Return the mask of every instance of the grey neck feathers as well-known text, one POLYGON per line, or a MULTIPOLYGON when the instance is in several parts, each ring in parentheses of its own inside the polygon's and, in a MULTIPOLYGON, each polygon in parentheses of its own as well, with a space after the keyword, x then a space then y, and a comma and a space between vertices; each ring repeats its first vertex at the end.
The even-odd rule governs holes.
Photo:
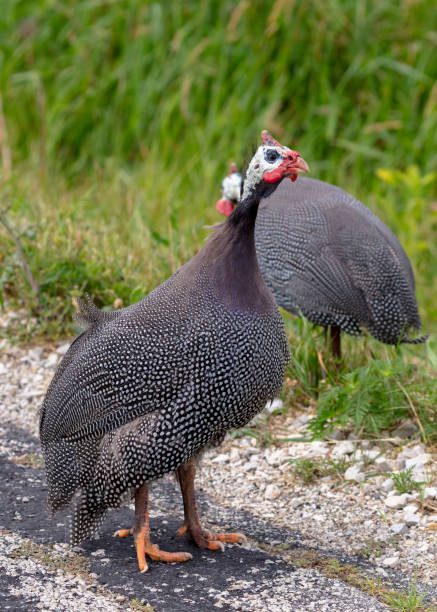
POLYGON ((259 270, 255 247, 254 231, 260 196, 254 192, 240 202, 233 213, 211 238, 205 249, 205 256, 210 273, 210 277, 217 297, 226 307, 262 312, 271 311, 273 300, 263 280, 259 270))
POLYGON ((237 205, 232 213, 229 217, 226 223, 230 226, 240 227, 240 232, 243 233, 253 233, 255 225, 256 218, 261 197, 254 189, 244 196, 237 205))

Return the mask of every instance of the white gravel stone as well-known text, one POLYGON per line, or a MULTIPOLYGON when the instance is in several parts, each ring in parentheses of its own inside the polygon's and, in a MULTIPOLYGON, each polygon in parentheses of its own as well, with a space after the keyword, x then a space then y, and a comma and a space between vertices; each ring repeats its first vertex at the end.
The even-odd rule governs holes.
POLYGON ((365 479, 365 474, 361 472, 359 466, 351 466, 345 471, 344 476, 345 480, 360 482, 363 482, 365 479))
POLYGON ((299 430, 301 428, 307 424, 310 418, 311 417, 307 414, 301 414, 295 419, 294 420, 292 424, 293 429, 299 430))
POLYGON ((404 508, 407 503, 409 499, 408 494, 403 494, 399 495, 389 495, 386 499, 384 503, 388 508, 397 509, 404 508))
POLYGON ((56 349, 56 352, 60 355, 65 355, 68 350, 70 346, 70 343, 66 343, 64 344, 63 344, 56 349))
POLYGON ((283 449, 276 449, 272 451, 265 454, 265 456, 268 464, 275 467, 278 466, 287 461, 288 463, 288 454, 285 453, 283 449))
POLYGON ((281 490, 277 485, 273 484, 269 484, 268 486, 267 484, 264 494, 264 498, 267 500, 274 500, 280 497, 281 495, 281 490))
POLYGON ((368 459, 372 461, 376 461, 380 460, 384 461, 387 459, 383 456, 379 456, 381 455, 381 451, 378 449, 371 449, 363 451, 364 456, 368 458, 368 459))
POLYGON ((404 523, 396 523, 391 526, 390 531, 397 535, 400 535, 406 532, 407 528, 406 524, 404 523))
POLYGON ((437 487, 425 487, 423 493, 424 499, 437 499, 437 487))
POLYGON ((376 471, 382 474, 386 474, 392 471, 392 465, 388 462, 385 460, 382 461, 376 460, 374 467, 376 471))
POLYGON ((333 458, 334 457, 342 457, 346 455, 352 454, 354 452, 356 445, 355 445, 350 441, 348 439, 337 444, 334 449, 332 453, 333 458))
POLYGON ((399 557, 397 556, 393 556, 389 557, 386 557, 382 559, 382 565, 385 567, 394 568, 398 566, 399 562, 399 557))
POLYGON ((0 375, 4 375, 8 373, 9 371, 9 370, 6 366, 6 365, 1 362, 0 363, 0 375))
MULTIPOLYGON (((305 456, 311 458, 309 457, 314 457, 325 456, 329 453, 329 445, 324 442, 319 441, 315 441, 309 443, 304 451, 305 456)), ((294 448, 289 448, 292 453, 294 452, 294 448)))
POLYGON ((224 464, 229 462, 229 456, 226 454, 220 454, 218 455, 212 459, 212 462, 219 464, 224 464))
POLYGON ((401 451, 399 454, 399 458, 407 459, 421 454, 425 452, 426 452, 426 450, 424 446, 420 444, 417 444, 413 446, 405 446, 401 451))
POLYGON ((44 363, 45 368, 49 369, 53 369, 55 368, 57 364, 59 359, 59 355, 56 353, 51 353, 47 358, 44 363))
POLYGON ((411 475, 414 481, 422 483, 427 482, 428 478, 428 477, 424 469, 424 466, 416 466, 413 470, 411 475))
POLYGON ((430 454, 428 453, 421 453, 409 459, 407 459, 405 463, 406 469, 408 469, 412 468, 419 467, 419 468, 431 462, 432 458, 430 454))
POLYGON ((238 449, 234 448, 232 448, 229 455, 229 459, 231 462, 235 462, 239 460, 240 458, 240 453, 238 449))
POLYGON ((381 487, 385 492, 389 492, 393 490, 394 486, 394 481, 390 478, 388 478, 382 482, 381 487))
POLYGON ((41 359, 41 357, 43 353, 43 348, 41 347, 35 347, 28 351, 28 356, 31 361, 35 361, 41 359))
POLYGON ((405 459, 400 458, 398 457, 394 462, 394 466, 395 470, 400 471, 404 470, 405 468, 405 459))
POLYGON ((405 514, 404 516, 404 520, 407 525, 409 526, 418 525, 420 522, 420 517, 416 514, 405 514))

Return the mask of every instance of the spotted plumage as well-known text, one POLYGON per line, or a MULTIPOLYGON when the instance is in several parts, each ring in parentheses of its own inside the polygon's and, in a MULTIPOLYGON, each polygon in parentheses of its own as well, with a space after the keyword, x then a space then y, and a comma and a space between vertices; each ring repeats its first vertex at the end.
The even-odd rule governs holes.
POLYGON ((170 278, 137 304, 113 313, 101 313, 92 303, 79 302, 79 319, 87 328, 73 343, 61 363, 49 388, 41 411, 40 434, 46 465, 50 506, 54 511, 76 497, 71 542, 79 543, 98 526, 107 509, 118 505, 142 485, 175 470, 211 444, 219 443, 229 429, 243 426, 279 392, 289 354, 282 322, 273 298, 258 270, 254 241, 254 226, 260 197, 273 191, 283 176, 290 176, 291 152, 279 150, 278 158, 271 163, 264 160, 266 149, 263 145, 256 154, 256 172, 250 175, 252 185, 232 216, 218 228, 202 250, 170 278), (264 181, 267 171, 284 172, 274 183, 264 181))
MULTIPOLYGON (((261 271, 278 304, 294 314, 302 314, 312 322, 325 326, 335 326, 352 335, 359 335, 365 327, 376 339, 388 344, 423 342, 427 337, 412 339, 408 334, 409 329, 419 329, 421 324, 416 301, 414 277, 408 257, 397 239, 384 223, 360 202, 341 189, 318 180, 302 178, 294 187, 284 181, 271 196, 261 202, 255 230, 256 247, 261 271)), ((238 173, 233 172, 223 181, 223 196, 231 201, 235 199, 238 192, 238 173)))

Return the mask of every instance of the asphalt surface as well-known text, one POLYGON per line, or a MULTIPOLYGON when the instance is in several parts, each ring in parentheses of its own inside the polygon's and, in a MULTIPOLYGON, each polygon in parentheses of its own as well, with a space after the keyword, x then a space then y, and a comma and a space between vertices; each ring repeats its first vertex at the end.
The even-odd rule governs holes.
MULTIPOLYGON (((142 574, 138 573, 132 539, 120 539, 111 537, 115 529, 132 525, 133 511, 128 507, 110 511, 97 539, 86 541, 78 551, 86 558, 97 583, 111 594, 122 594, 128 598, 148 602, 158 612, 201 611, 210 609, 255 611, 260 610, 282 611, 333 610, 340 612, 388 610, 388 608, 374 598, 338 580, 329 579, 317 570, 295 566, 278 555, 269 555, 258 547, 263 544, 271 544, 290 549, 303 548, 299 541, 299 533, 275 527, 242 510, 238 511, 220 507, 200 493, 200 508, 210 527, 244 532, 251 539, 247 546, 227 546, 224 553, 201 551, 186 539, 176 539, 175 534, 181 523, 182 505, 178 488, 175 482, 169 479, 153 485, 150 499, 152 536, 162 549, 172 551, 183 550, 191 553, 194 559, 184 564, 149 563, 149 572, 142 574)), ((69 511, 63 511, 51 518, 46 509, 46 486, 43 468, 17 466, 13 456, 40 452, 38 441, 22 429, 5 427, 0 444, 0 527, 6 532, 12 532, 40 544, 62 543, 68 541, 69 511)), ((16 595, 16 588, 23 579, 20 569, 0 575, 0 609, 33 611, 46 608, 34 593, 16 595)), ((341 561, 358 565, 372 576, 372 567, 360 559, 346 557, 333 551, 318 550, 317 554, 333 556, 341 561)), ((393 575, 393 581, 399 585, 408 580, 405 576, 393 575)), ((45 580, 43 573, 38 579, 45 580)))

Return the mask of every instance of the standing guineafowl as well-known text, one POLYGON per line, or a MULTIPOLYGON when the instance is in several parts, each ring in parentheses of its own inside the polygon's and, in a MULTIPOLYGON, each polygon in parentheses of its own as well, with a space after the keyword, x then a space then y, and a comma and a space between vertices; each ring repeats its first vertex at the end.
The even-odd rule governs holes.
MULTIPOLYGON (((414 276, 408 257, 397 239, 385 224, 360 202, 339 188, 318 180, 302 178, 292 190, 285 182, 260 204, 255 233, 256 248, 261 273, 279 305, 293 314, 301 314, 313 323, 331 327, 332 350, 335 357, 341 357, 340 331, 358 336, 364 327, 378 340, 388 344, 425 342, 426 337, 412 339, 406 334, 410 328, 419 329, 421 324, 415 294, 414 276)), ((216 203, 217 211, 227 216, 231 213, 239 196, 241 185, 241 177, 233 163, 223 183, 223 197, 216 203)))
POLYGON ((150 542, 148 511, 148 483, 172 471, 177 472, 183 496, 185 519, 179 533, 189 533, 199 546, 215 550, 223 547, 222 542, 241 542, 240 534, 210 534, 201 527, 194 496, 194 459, 206 446, 220 443, 229 429, 244 426, 279 392, 289 354, 282 321, 273 298, 258 269, 254 239, 254 228, 260 199, 272 193, 284 177, 296 180, 298 172, 309 169, 299 154, 279 144, 264 132, 263 142, 250 162, 241 199, 233 214, 214 233, 201 251, 170 278, 137 304, 113 313, 102 313, 91 303, 81 305, 81 318, 89 328, 75 340, 61 363, 49 388, 41 411, 40 434, 46 465, 50 507, 55 510, 76 498, 72 528, 72 543, 79 543, 98 527, 107 509, 118 506, 128 494, 135 496, 135 528, 117 531, 119 536, 134 535, 140 571, 147 570, 146 554, 152 559, 170 562, 188 560, 191 554, 163 552, 150 542))

